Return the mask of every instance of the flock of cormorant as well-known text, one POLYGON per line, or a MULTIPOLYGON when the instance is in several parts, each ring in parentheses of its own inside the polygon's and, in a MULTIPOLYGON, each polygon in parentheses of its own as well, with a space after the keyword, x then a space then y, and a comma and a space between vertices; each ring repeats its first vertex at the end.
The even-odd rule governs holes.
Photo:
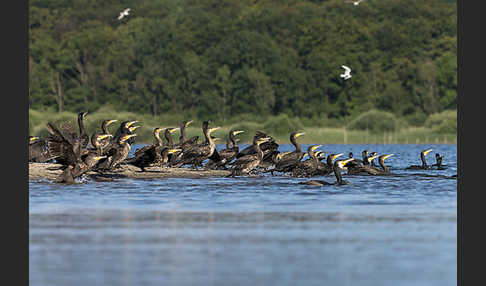
MULTIPOLYGON (((52 122, 47 123, 48 138, 29 137, 29 162, 55 162, 61 165, 62 172, 57 181, 64 183, 71 183, 77 178, 89 171, 102 173, 115 170, 125 164, 136 166, 144 173, 147 167, 168 167, 177 168, 189 165, 194 168, 203 167, 207 169, 221 169, 232 170, 228 177, 256 174, 256 172, 267 173, 282 172, 294 177, 303 177, 324 176, 334 173, 337 182, 331 183, 320 180, 311 180, 300 183, 312 185, 346 184, 341 175, 343 169, 349 174, 385 175, 390 173, 384 161, 394 154, 379 155, 366 149, 362 153, 362 159, 354 158, 352 152, 347 159, 337 160, 343 153, 325 155, 323 151, 317 149, 323 145, 312 145, 304 152, 297 140, 305 132, 294 132, 290 134, 290 141, 296 149, 290 152, 278 152, 279 146, 271 136, 261 131, 257 131, 253 138, 253 144, 240 151, 236 137, 244 130, 230 130, 225 149, 216 151, 215 137, 211 134, 221 127, 209 127, 210 121, 204 121, 202 127, 204 141, 199 144, 199 135, 187 139, 185 129, 194 121, 184 121, 179 128, 155 128, 153 132, 155 143, 136 150, 132 157, 128 158, 135 135, 134 131, 141 126, 135 125, 138 121, 123 121, 113 135, 109 132, 108 127, 119 120, 104 120, 101 125, 101 131, 94 133, 90 139, 84 127, 83 120, 88 112, 80 112, 77 119, 79 135, 70 122, 64 122, 58 127, 52 122), (171 135, 180 130, 179 142, 175 143, 171 135), (167 142, 165 144, 160 137, 162 131, 167 142), (379 167, 375 162, 377 158, 379 167)), ((425 157, 432 149, 421 151, 420 157, 423 165, 412 165, 406 169, 444 169, 441 156, 436 152, 436 164, 428 166, 425 157)))

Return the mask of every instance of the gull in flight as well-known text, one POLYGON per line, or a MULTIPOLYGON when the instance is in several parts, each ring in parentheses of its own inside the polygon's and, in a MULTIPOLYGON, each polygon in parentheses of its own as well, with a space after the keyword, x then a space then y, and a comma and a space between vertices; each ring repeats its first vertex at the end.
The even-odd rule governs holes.
POLYGON ((365 1, 363 0, 358 0, 356 1, 345 1, 348 3, 352 3, 356 6, 358 6, 360 2, 365 1))
POLYGON ((129 15, 130 8, 125 9, 124 11, 120 12, 120 17, 119 15, 118 20, 120 20, 124 17, 129 15))
POLYGON ((351 71, 352 70, 348 67, 343 65, 341 67, 345 70, 343 74, 339 75, 346 80, 352 77, 350 73, 351 71))

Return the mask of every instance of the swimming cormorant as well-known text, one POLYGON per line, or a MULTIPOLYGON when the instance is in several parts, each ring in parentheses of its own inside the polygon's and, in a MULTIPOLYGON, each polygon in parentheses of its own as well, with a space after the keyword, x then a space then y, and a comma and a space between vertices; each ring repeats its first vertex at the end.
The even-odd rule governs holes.
POLYGON ((427 165, 425 157, 429 152, 433 150, 434 149, 429 149, 425 150, 420 153, 420 157, 422 162, 422 165, 412 165, 406 168, 406 170, 414 170, 423 169, 427 169, 431 168, 427 165))

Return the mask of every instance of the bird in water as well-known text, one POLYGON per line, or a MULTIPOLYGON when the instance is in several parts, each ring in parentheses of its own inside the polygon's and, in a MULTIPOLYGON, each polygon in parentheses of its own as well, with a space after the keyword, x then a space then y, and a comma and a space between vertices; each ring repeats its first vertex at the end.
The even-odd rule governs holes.
POLYGON ((290 134, 290 141, 295 148, 295 150, 285 155, 278 161, 273 170, 275 173, 275 171, 280 172, 291 172, 294 167, 301 161, 304 155, 304 153, 300 145, 297 141, 296 139, 301 136, 302 136, 306 133, 304 132, 294 132, 290 134))
POLYGON ((326 176, 333 172, 333 162, 339 157, 343 155, 344 154, 341 153, 337 154, 332 154, 328 155, 326 159, 326 163, 319 162, 318 167, 315 175, 326 176))
POLYGON ((348 167, 348 169, 347 174, 362 175, 360 174, 371 175, 385 175, 389 174, 389 168, 385 165, 384 160, 394 155, 395 154, 386 154, 380 156, 376 155, 369 157, 368 160, 370 162, 377 158, 378 158, 379 165, 381 166, 381 169, 375 166, 370 165, 372 164, 357 166, 359 167, 348 167))
POLYGON ((251 154, 243 156, 237 159, 232 163, 233 167, 232 172, 226 177, 231 177, 240 176, 244 174, 250 175, 252 172, 260 163, 263 160, 264 154, 263 150, 261 150, 260 145, 272 139, 270 138, 260 138, 255 136, 253 140, 253 144, 254 148, 257 152, 255 154, 251 154))
POLYGON ((308 160, 302 161, 297 164, 295 168, 293 168, 290 175, 294 177, 310 177, 316 175, 317 175, 318 164, 319 162, 316 156, 314 151, 318 148, 322 146, 323 145, 316 145, 312 146, 309 146, 306 154, 308 154, 309 158, 308 160))
POLYGON ((426 157, 425 157, 428 153, 432 151, 434 149, 428 149, 426 150, 425 150, 420 153, 420 157, 421 159, 422 165, 412 165, 406 168, 406 170, 421 170, 430 169, 426 162, 426 157))
POLYGON ((436 162, 436 163, 431 166, 436 167, 437 167, 437 170, 443 170, 445 169, 442 164, 443 157, 438 153, 435 154, 436 162))
MULTIPOLYGON (((346 165, 347 164, 353 160, 352 158, 347 158, 349 159, 335 161, 332 165, 332 170, 334 173, 336 178, 336 182, 335 183, 331 183, 321 180, 312 180, 301 182, 299 182, 299 184, 315 186, 334 185, 342 185, 349 184, 348 182, 343 180, 342 178, 341 171, 346 165)), ((328 156, 329 159, 329 156, 338 157, 335 155, 340 155, 338 154, 332 154, 328 156)))

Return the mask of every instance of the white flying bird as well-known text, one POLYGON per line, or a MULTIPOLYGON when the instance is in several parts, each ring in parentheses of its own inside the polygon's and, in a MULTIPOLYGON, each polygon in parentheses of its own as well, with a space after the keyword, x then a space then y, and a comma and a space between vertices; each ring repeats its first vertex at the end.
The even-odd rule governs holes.
POLYGON ((348 67, 343 65, 341 67, 345 70, 343 74, 339 75, 346 80, 352 77, 350 73, 351 71, 352 70, 348 67))
POLYGON ((130 8, 125 9, 124 11, 120 12, 120 17, 119 15, 118 20, 120 20, 124 17, 129 15, 130 8))
POLYGON ((348 3, 352 3, 356 6, 359 5, 360 1, 361 2, 365 0, 358 0, 356 1, 345 1, 348 3))

